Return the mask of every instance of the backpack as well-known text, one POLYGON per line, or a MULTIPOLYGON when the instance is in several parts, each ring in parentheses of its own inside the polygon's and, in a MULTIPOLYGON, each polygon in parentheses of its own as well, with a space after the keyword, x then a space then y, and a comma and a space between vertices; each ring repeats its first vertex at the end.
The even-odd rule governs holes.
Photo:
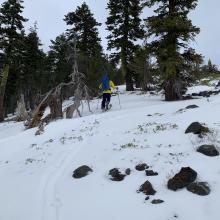
POLYGON ((110 90, 110 80, 108 76, 106 74, 102 79, 102 89, 103 91, 108 90, 110 90))

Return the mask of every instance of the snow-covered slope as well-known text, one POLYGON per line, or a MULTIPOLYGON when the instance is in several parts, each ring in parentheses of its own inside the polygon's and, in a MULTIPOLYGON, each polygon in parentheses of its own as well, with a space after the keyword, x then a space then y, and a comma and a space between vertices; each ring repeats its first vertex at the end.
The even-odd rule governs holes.
POLYGON ((6 123, 0 124, 0 220, 6 220, 132 220, 136 219, 165 220, 179 219, 184 220, 220 220, 219 208, 220 204, 220 157, 207 157, 195 151, 198 146, 205 143, 220 146, 220 95, 209 98, 175 102, 164 102, 162 97, 158 95, 140 94, 140 92, 128 93, 124 92, 122 86, 121 102, 122 110, 119 106, 119 101, 117 95, 112 98, 113 107, 111 111, 103 113, 97 109, 98 100, 94 100, 92 104, 93 113, 81 118, 75 118, 71 120, 61 120, 48 124, 43 135, 35 136, 36 129, 24 130, 21 123, 6 123), (204 197, 198 196, 189 192, 185 189, 174 192, 167 189, 167 180, 182 168, 189 166, 197 171, 199 181, 207 181, 211 188, 211 194, 204 197), (186 127, 194 121, 205 123, 213 132, 202 139, 192 134, 185 134, 186 127), (110 180, 108 174, 109 170, 116 167, 124 170, 131 167, 131 174, 120 182, 114 182, 110 180), (150 180, 157 193, 145 202, 145 195, 136 193, 139 188, 146 180, 150 180), (89 165, 94 172, 82 179, 72 179, 73 170, 82 165, 89 165), (144 172, 135 171, 135 166, 144 161, 154 170, 158 172, 159 176, 147 177, 144 172), (164 203, 157 205, 151 204, 152 199, 163 199, 164 203), (197 104, 199 108, 178 111, 192 104, 197 104))

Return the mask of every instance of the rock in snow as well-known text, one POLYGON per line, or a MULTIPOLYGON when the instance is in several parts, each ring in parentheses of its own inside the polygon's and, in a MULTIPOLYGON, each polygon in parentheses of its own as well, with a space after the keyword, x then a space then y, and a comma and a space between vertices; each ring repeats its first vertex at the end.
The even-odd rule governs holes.
POLYGON ((84 165, 80 167, 75 170, 74 171, 72 176, 74 177, 72 178, 78 178, 76 179, 81 178, 87 176, 90 172, 94 172, 93 171, 89 166, 85 165, 84 165))
POLYGON ((153 199, 151 203, 154 204, 159 204, 164 203, 164 201, 160 199, 154 199, 154 201, 153 199))
POLYGON ((219 153, 215 147, 214 145, 204 145, 200 146, 197 150, 197 152, 201 153, 207 156, 213 157, 214 156, 218 156, 219 154, 219 153))
POLYGON ((152 185, 149 181, 146 181, 145 183, 141 185, 138 191, 138 192, 142 192, 146 195, 155 195, 156 191, 154 189, 152 185))
POLYGON ((186 130, 185 132, 186 134, 189 133, 197 134, 201 134, 209 132, 209 129, 198 122, 193 122, 186 130))
POLYGON ((121 174, 121 173, 118 168, 114 168, 110 170, 109 172, 109 176, 110 174, 111 178, 109 178, 113 181, 120 181, 124 180, 124 179, 126 175, 125 174, 121 174))
POLYGON ((179 173, 178 173, 172 178, 168 181, 168 189, 175 191, 179 189, 181 189, 187 186, 191 183, 195 181, 197 177, 197 172, 192 169, 189 167, 183 167, 180 171, 179 173))
POLYGON ((147 176, 157 176, 158 174, 159 173, 152 171, 154 170, 147 170, 145 171, 147 176))
POLYGON ((145 163, 140 164, 136 165, 135 169, 138 171, 143 171, 149 168, 149 166, 145 163))
POLYGON ((207 182, 194 182, 187 186, 187 190, 195 194, 203 196, 209 195, 211 191, 207 182))
POLYGON ((199 108, 199 106, 195 105, 190 105, 185 108, 187 109, 192 109, 199 108))

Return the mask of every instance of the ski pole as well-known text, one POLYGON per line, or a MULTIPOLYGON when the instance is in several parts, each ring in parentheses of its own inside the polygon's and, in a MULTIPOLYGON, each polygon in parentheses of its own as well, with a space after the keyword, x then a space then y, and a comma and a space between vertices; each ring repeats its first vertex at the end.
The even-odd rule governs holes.
POLYGON ((122 109, 121 105, 120 96, 119 98, 119 93, 117 93, 119 103, 120 109, 122 109))
POLYGON ((98 98, 97 106, 96 110, 98 110, 99 104, 99 96, 98 98))

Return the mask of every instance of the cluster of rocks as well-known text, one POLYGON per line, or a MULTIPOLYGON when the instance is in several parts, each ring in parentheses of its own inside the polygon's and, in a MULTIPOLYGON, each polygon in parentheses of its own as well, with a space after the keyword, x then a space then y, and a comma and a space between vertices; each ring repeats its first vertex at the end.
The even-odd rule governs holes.
POLYGON ((177 189, 187 188, 187 190, 195 194, 203 196, 209 195, 211 191, 209 186, 207 182, 196 182, 197 176, 197 172, 191 168, 189 167, 183 167, 180 171, 179 173, 178 173, 168 181, 167 185, 168 189, 175 191, 179 190, 177 189))
MULTIPOLYGON (((189 167, 182 167, 180 172, 176 174, 171 178, 168 181, 167 185, 168 189, 175 191, 185 188, 189 191, 195 194, 203 196, 209 195, 211 191, 208 182, 200 182, 196 181, 197 177, 197 172, 189 167)), ((201 136, 209 132, 210 132, 209 128, 202 124, 198 122, 194 122, 188 126, 185 132, 186 134, 191 133, 201 136)), ((118 181, 123 181, 125 177, 131 174, 131 170, 132 169, 128 168, 122 172, 117 168, 110 169, 108 174, 110 178, 110 180, 120 182, 118 181)), ((139 188, 137 192, 142 192, 147 196, 145 200, 149 200, 150 196, 154 196, 157 192, 149 181, 145 181, 139 188)), ((217 148, 213 145, 203 145, 197 148, 197 152, 204 154, 204 155, 213 157, 219 155, 217 148)), ((88 165, 84 165, 74 170, 72 177, 78 179, 84 177, 90 174, 93 170, 88 165)), ((142 163, 135 166, 135 170, 140 171, 144 171, 147 176, 156 176, 159 174, 151 169, 146 163, 142 163)), ((159 204, 165 202, 160 199, 154 199, 150 202, 153 204, 159 204)), ((198 106, 194 105, 190 105, 184 109, 191 109, 198 108, 198 106)))
POLYGON ((217 91, 204 91, 197 93, 192 93, 191 96, 199 96, 206 97, 206 98, 211 96, 212 95, 216 95, 220 93, 220 90, 215 90, 217 91))
MULTIPOLYGON (((194 122, 186 129, 185 133, 191 133, 199 135, 199 137, 201 137, 205 134, 210 132, 210 129, 207 127, 198 122, 194 122)), ((204 154, 204 155, 212 157, 220 155, 219 154, 219 152, 216 147, 212 144, 209 145, 207 144, 203 145, 202 145, 197 148, 197 152, 204 154)))
MULTIPOLYGON (((156 190, 153 188, 152 184, 148 181, 147 181, 143 183, 139 188, 137 192, 140 193, 140 192, 144 193, 147 197, 146 196, 145 200, 149 200, 151 198, 148 196, 152 196, 156 194, 156 190)), ((134 168, 138 171, 145 171, 146 176, 157 176, 158 174, 158 173, 152 170, 148 170, 150 167, 145 163, 141 163, 143 164, 139 164, 134 168)), ((163 200, 159 199, 154 199, 150 202, 153 204, 159 204, 164 202, 163 200)))
MULTIPOLYGON (((110 170, 108 174, 110 178, 110 180, 118 182, 121 181, 123 181, 125 177, 131 174, 131 170, 132 169, 128 168, 123 172, 121 172, 118 168, 114 168, 110 170)), ((73 173, 72 177, 76 179, 79 179, 85 177, 91 173, 92 172, 93 172, 92 168, 86 165, 83 165, 74 170, 73 173)), ((141 185, 138 191, 139 192, 143 192, 146 196, 147 194, 146 200, 150 199, 149 196, 150 195, 154 195, 156 192, 153 187, 151 183, 148 181, 145 182, 145 183, 141 185)), ((159 174, 158 173, 152 170, 147 170, 150 168, 146 163, 142 163, 137 165, 136 164, 135 169, 138 171, 145 171, 146 176, 156 176, 159 174)), ((155 199, 150 202, 153 204, 159 204, 164 202, 164 201, 159 199, 155 199)))

